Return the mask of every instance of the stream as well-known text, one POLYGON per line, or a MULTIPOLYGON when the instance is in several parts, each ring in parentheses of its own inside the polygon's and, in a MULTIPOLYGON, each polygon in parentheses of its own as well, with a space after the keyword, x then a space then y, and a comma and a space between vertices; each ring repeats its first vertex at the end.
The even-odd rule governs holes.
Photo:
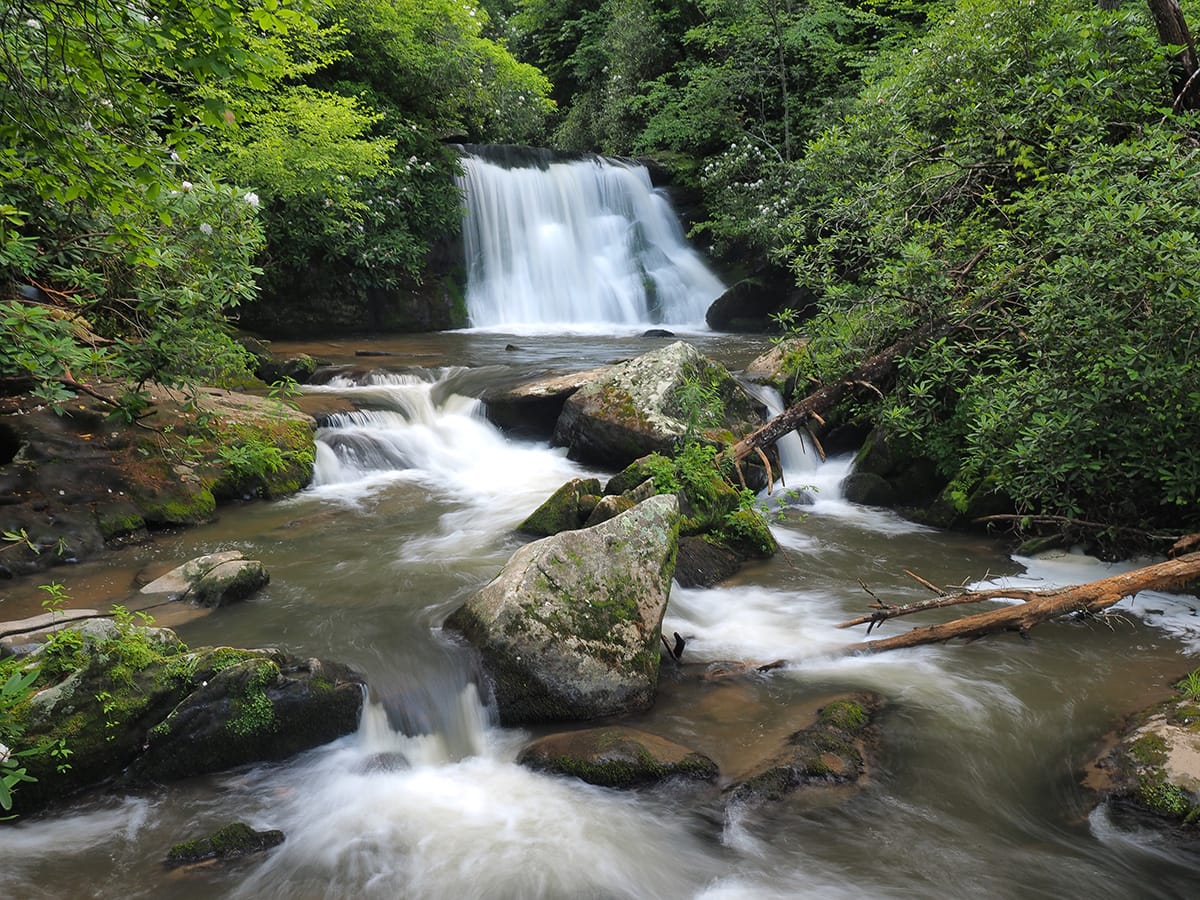
MULTIPOLYGON (((1198 858, 1149 831, 1114 824, 1078 787, 1078 770, 1105 732, 1195 664, 1200 637, 1196 598, 1144 595, 1103 621, 1043 625, 1028 642, 1010 637, 861 658, 831 658, 827 652, 862 636, 831 627, 870 603, 857 581, 897 603, 921 598, 905 567, 941 585, 1018 575, 1043 584, 1098 578, 1106 567, 1078 555, 1012 560, 994 539, 931 530, 837 497, 847 459, 819 464, 803 451, 784 459, 790 484, 816 486, 815 504, 801 507, 765 498, 782 551, 713 590, 674 588, 663 629, 689 635, 689 660, 786 658, 794 662, 762 679, 710 684, 664 676, 656 709, 638 721, 717 758, 726 772, 835 692, 870 688, 886 697, 882 762, 862 791, 738 811, 676 786, 626 793, 526 771, 512 761, 534 731, 498 728, 477 694, 470 657, 439 632, 445 615, 498 571, 521 540, 511 529, 563 480, 589 472, 542 442, 509 439, 486 422, 473 395, 500 379, 565 363, 581 368, 646 349, 643 338, 539 338, 514 352, 503 335, 453 334, 371 343, 391 353, 385 370, 364 368, 349 344, 309 347, 344 367, 316 392, 352 396, 377 411, 336 420, 322 432, 317 483, 291 500, 226 507, 217 521, 54 574, 79 596, 128 588, 137 572, 221 549, 239 549, 269 566, 272 583, 253 599, 178 627, 188 644, 272 645, 349 662, 366 673, 377 695, 403 698, 408 736, 393 729, 381 704, 370 704, 358 734, 293 759, 125 795, 95 795, 57 814, 31 818, 1 832, 0 870, 8 897, 705 897, 1194 897, 1198 858), (169 845, 234 820, 284 830, 288 840, 268 856, 181 874, 161 866, 169 845)), ((736 367, 755 353, 755 338, 695 337, 702 349, 736 367)))
MULTIPOLYGON (((849 458, 819 461, 797 441, 781 449, 790 493, 761 498, 781 551, 713 589, 673 589, 663 629, 688 636, 685 662, 786 659, 789 664, 758 678, 707 683, 664 665, 655 708, 630 722, 711 755, 726 775, 738 773, 839 693, 868 689, 884 696, 881 757, 859 791, 821 790, 762 807, 725 807, 714 791, 672 784, 621 792, 526 770, 513 762, 525 742, 555 729, 501 729, 480 690, 472 656, 440 631, 446 616, 499 571, 523 539, 512 529, 567 478, 594 474, 540 439, 503 434, 487 421, 478 398, 486 388, 550 372, 580 371, 662 346, 638 332, 661 322, 735 371, 768 347, 766 337, 709 334, 702 311, 721 286, 682 251, 679 226, 657 222, 664 204, 637 195, 651 188, 641 172, 586 163, 603 185, 549 166, 552 188, 524 176, 482 189, 502 216, 510 202, 541 210, 507 226, 478 222, 470 315, 487 330, 274 346, 279 353, 307 352, 329 364, 302 399, 310 409, 352 398, 359 411, 324 416, 313 485, 291 499, 222 507, 218 520, 51 573, 81 606, 110 602, 144 579, 201 554, 234 548, 265 563, 272 582, 250 600, 176 625, 188 645, 268 646, 349 663, 365 673, 373 691, 357 733, 291 759, 138 791, 99 792, 0 830, 0 896, 7 898, 448 898, 1056 898, 1192 898, 1200 893, 1200 852, 1093 807, 1079 783, 1081 767, 1123 716, 1165 695, 1200 655, 1200 599, 1146 593, 1091 621, 1044 624, 1027 640, 1001 635, 975 643, 852 658, 833 652, 864 637, 834 624, 865 612, 873 593, 897 604, 928 596, 903 570, 944 586, 1016 578, 1044 586, 1100 578, 1112 568, 1076 554, 1014 559, 994 537, 940 532, 840 498, 849 458), (266 855, 185 871, 164 868, 168 847, 235 821, 285 831, 287 841, 266 855), (516 228, 573 267, 564 274, 529 265, 504 236, 516 228), (586 234, 562 232, 554 196, 588 193, 565 204, 586 234), (605 309, 571 307, 576 288, 605 309), (538 294, 510 308, 513 291, 538 294), (616 271, 620 289, 597 286, 616 271)), ((38 611, 37 585, 20 582, 4 600, 13 617, 38 611)), ((485 161, 475 162, 470 177, 506 178, 485 161)), ((922 615, 920 624, 955 615, 948 610, 922 615)))

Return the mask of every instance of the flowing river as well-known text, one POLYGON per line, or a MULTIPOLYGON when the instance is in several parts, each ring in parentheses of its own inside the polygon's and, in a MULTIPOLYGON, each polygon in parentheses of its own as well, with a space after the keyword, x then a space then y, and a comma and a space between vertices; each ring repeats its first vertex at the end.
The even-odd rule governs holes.
MULTIPOLYGON (((325 418, 314 485, 289 500, 224 508, 218 521, 52 574, 83 604, 124 594, 144 569, 156 572, 203 553, 235 548, 267 564, 272 583, 250 601, 177 625, 189 645, 273 646, 350 663, 368 675, 373 694, 358 733, 292 759, 145 790, 102 793, 0 830, 0 896, 15 898, 705 898, 1181 898, 1198 896, 1200 856, 1143 827, 1117 822, 1079 787, 1079 769, 1123 715, 1168 692, 1170 683, 1200 663, 1200 599, 1144 594, 1099 620, 1043 624, 1027 642, 1012 636, 863 658, 831 653, 864 635, 832 626, 865 610, 873 593, 897 604, 926 597, 903 569, 945 586, 1014 576, 1045 584, 1100 578, 1106 567, 1082 557, 1012 558, 993 537, 938 532, 839 498, 846 458, 820 464, 796 442, 784 449, 788 484, 814 501, 763 497, 782 550, 714 589, 673 589, 663 630, 690 636, 684 662, 787 659, 788 665, 759 678, 707 684, 665 665, 655 708, 637 723, 714 756, 726 772, 736 772, 836 693, 867 689, 883 695, 881 759, 858 792, 825 791, 755 808, 726 808, 713 791, 672 784, 627 793, 528 771, 513 762, 526 741, 548 731, 499 728, 479 692, 472 657, 439 630, 448 613, 496 574, 522 540, 512 529, 564 480, 589 472, 540 440, 504 435, 485 420, 477 397, 489 386, 548 371, 581 370, 657 346, 628 327, 594 337, 469 332, 293 346, 335 364, 305 402, 352 397, 360 411, 325 418), (168 847, 236 820, 285 831, 287 840, 267 855, 186 872, 163 868, 168 847)), ((765 348, 766 339, 702 333, 693 313, 683 312, 699 349, 736 370, 765 348)), ((36 606, 36 586, 21 585, 28 602, 36 606)))

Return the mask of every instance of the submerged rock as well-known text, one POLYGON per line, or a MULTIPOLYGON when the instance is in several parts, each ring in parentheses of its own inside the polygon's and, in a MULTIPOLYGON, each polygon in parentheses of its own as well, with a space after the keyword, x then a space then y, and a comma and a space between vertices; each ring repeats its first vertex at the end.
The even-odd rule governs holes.
POLYGON ((230 859, 262 852, 280 844, 286 839, 284 833, 279 830, 256 831, 245 823, 237 822, 223 827, 209 835, 176 844, 169 849, 165 862, 167 866, 174 868, 214 860, 230 859))
POLYGON ((612 726, 550 735, 529 744, 519 755, 518 762, 533 769, 577 777, 588 783, 611 787, 634 787, 676 777, 704 780, 714 779, 718 773, 716 763, 707 756, 659 736, 628 727, 612 726))
POLYGON ((460 633, 480 651, 483 665, 493 687, 502 722, 506 724, 587 719, 641 710, 652 704, 658 674, 660 633, 677 554, 679 509, 675 496, 657 496, 606 522, 584 530, 562 532, 519 548, 499 575, 448 618, 447 627, 460 633))
POLYGON ((717 404, 711 411, 717 421, 700 425, 706 439, 727 443, 762 424, 765 407, 749 395, 724 367, 705 358, 697 349, 683 342, 676 342, 612 368, 607 374, 584 385, 567 398, 554 430, 554 443, 568 447, 570 457, 618 468, 652 452, 668 453, 687 432, 690 414, 686 386, 690 383, 701 385, 717 404))
POLYGON ((1193 836, 1200 827, 1200 698, 1182 695, 1159 704, 1133 717, 1100 756, 1087 767, 1085 785, 1113 803, 1118 810, 1146 814, 1162 823, 1187 825, 1193 836))
POLYGON ((875 740, 873 724, 883 700, 874 694, 859 694, 833 701, 820 708, 816 723, 790 735, 781 753, 727 789, 727 795, 732 802, 749 803, 778 800, 805 786, 857 783, 866 773, 875 740))

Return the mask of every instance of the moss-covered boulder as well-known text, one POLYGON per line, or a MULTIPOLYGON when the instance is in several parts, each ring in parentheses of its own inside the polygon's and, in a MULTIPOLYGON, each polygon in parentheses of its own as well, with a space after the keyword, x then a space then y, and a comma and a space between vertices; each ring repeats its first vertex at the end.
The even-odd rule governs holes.
POLYGON ((253 761, 282 759, 356 730, 363 701, 362 679, 345 666, 316 659, 298 659, 273 651, 237 651, 232 655, 226 650, 200 651, 195 657, 197 670, 205 675, 190 691, 164 719, 149 729, 142 751, 131 770, 134 775, 161 781, 214 771, 253 761))
POLYGON ((582 720, 642 710, 652 703, 658 675, 661 626, 675 565, 679 522, 678 500, 673 496, 655 496, 611 520, 588 529, 563 532, 519 548, 499 575, 448 618, 446 625, 477 648, 493 688, 501 719, 505 724, 582 720))
POLYGON ((751 502, 753 496, 733 487, 717 465, 715 448, 690 443, 673 459, 657 453, 636 460, 611 479, 605 489, 605 495, 633 496, 647 486, 660 493, 676 493, 683 517, 680 526, 681 538, 688 539, 677 560, 676 579, 685 586, 710 586, 734 573, 750 558, 766 559, 777 552, 778 546, 768 524, 751 502))
POLYGON ((121 777, 182 777, 255 761, 278 758, 329 741, 356 728, 362 701, 362 679, 341 665, 293 658, 276 651, 225 648, 188 650, 169 629, 136 626, 126 621, 93 619, 54 633, 44 645, 27 655, 0 661, 0 682, 16 671, 40 670, 31 695, 16 706, 14 716, 23 747, 64 747, 70 756, 43 753, 24 760, 36 782, 21 785, 14 796, 17 812, 24 814, 78 790, 121 777))
POLYGON ((808 342, 808 338, 791 338, 777 342, 767 351, 750 362, 743 371, 743 377, 754 383, 774 388, 787 400, 794 386, 796 368, 793 361, 798 354, 803 353, 808 342))
POLYGON ((635 729, 621 726, 611 726, 549 735, 532 743, 522 750, 517 762, 536 770, 577 777, 589 783, 603 786, 625 788, 648 784, 674 777, 702 780, 715 779, 718 773, 716 764, 709 757, 662 737, 635 729))
POLYGON ((518 526, 518 531, 535 536, 547 536, 582 527, 597 504, 601 489, 600 480, 575 478, 570 480, 559 488, 518 526))
POLYGON ((856 783, 866 774, 877 739, 873 725, 883 700, 874 694, 858 694, 831 701, 820 709, 815 723, 791 735, 781 753, 727 789, 727 796, 732 802, 749 803, 779 800, 805 786, 850 785, 856 783))
MULTIPOLYGON (((1193 836, 1200 832, 1200 697, 1182 693, 1132 717, 1103 753, 1087 767, 1086 784, 1122 812, 1135 812, 1144 817, 1148 815, 1165 824, 1184 825, 1193 836)), ((1193 686, 1200 687, 1200 676, 1193 676, 1193 686)))
POLYGON ((724 367, 705 358, 697 349, 683 342, 676 342, 612 368, 608 373, 578 388, 565 402, 554 431, 554 443, 567 447, 571 457, 615 468, 622 467, 651 452, 669 453, 692 425, 709 440, 726 443, 762 425, 765 408, 749 395, 724 367), (700 395, 706 402, 697 404, 700 395))
POLYGON ((244 823, 236 822, 225 826, 208 835, 175 844, 169 849, 165 862, 168 867, 174 868, 216 860, 227 860, 262 852, 280 844, 285 840, 284 832, 275 829, 258 831, 244 823))

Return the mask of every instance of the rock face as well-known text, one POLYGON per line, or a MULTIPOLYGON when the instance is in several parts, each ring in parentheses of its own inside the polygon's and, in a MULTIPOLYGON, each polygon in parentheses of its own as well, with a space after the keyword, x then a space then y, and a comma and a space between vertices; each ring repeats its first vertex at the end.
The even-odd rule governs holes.
POLYGON ((1105 798, 1115 802, 1118 809, 1148 813, 1166 823, 1184 823, 1193 835, 1200 829, 1200 699, 1178 696, 1133 717, 1108 750, 1088 767, 1085 784, 1105 798))
POLYGON ((240 551, 227 551, 195 558, 143 587, 140 594, 161 594, 172 600, 189 600, 202 605, 220 607, 246 598, 269 583, 269 575, 260 561, 246 559, 240 551))
POLYGON ((628 727, 613 726, 549 735, 530 744, 520 754, 518 762, 533 769, 574 776, 593 784, 611 787, 633 787, 676 777, 703 780, 715 779, 718 773, 717 765, 709 757, 662 737, 628 727))
POLYGON ((54 799, 120 776, 161 779, 188 776, 255 761, 282 758, 355 730, 363 700, 362 678, 340 664, 293 658, 277 651, 218 648, 188 650, 169 629, 143 627, 96 618, 56 634, 49 644, 29 657, 43 667, 36 691, 20 709, 24 746, 52 745, 61 740, 71 752, 67 771, 56 772, 57 760, 47 754, 28 758, 29 771, 38 781, 22 785, 14 795, 17 813, 25 814, 54 799))
POLYGON ((591 529, 565 532, 521 547, 497 577, 455 612, 445 622, 479 650, 505 724, 587 719, 642 710, 652 703, 658 675, 660 631, 676 560, 679 520, 678 500, 672 495, 654 496, 632 509, 591 529))
POLYGON ((728 788, 727 795, 732 802, 751 803, 781 799, 801 787, 815 785, 852 784, 860 780, 865 773, 874 741, 872 723, 883 702, 877 695, 863 694, 833 701, 819 710, 817 722, 791 735, 781 753, 754 773, 728 788))
POLYGON ((763 421, 764 407, 746 393, 724 367, 710 361, 689 344, 677 342, 612 368, 607 374, 580 387, 565 402, 554 431, 554 443, 568 447, 570 456, 618 469, 651 452, 669 453, 677 441, 687 432, 689 415, 685 388, 690 381, 719 397, 718 421, 703 429, 709 438, 727 442, 758 427, 763 421))
POLYGON ((807 338, 792 338, 775 343, 770 350, 751 361, 743 371, 744 377, 752 382, 776 388, 785 399, 790 395, 790 387, 794 379, 794 373, 787 364, 788 356, 802 352, 807 343, 807 338))

